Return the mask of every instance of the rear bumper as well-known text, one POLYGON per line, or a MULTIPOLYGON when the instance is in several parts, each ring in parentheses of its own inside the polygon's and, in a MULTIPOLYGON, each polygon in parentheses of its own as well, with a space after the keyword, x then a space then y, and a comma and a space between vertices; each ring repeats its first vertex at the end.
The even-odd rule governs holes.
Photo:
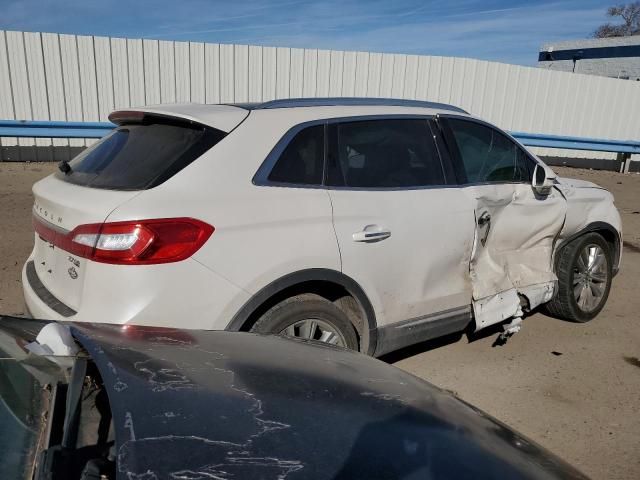
POLYGON ((23 281, 26 279, 29 288, 47 308, 53 311, 60 316, 67 318, 75 316, 78 313, 73 309, 61 301, 52 294, 40 280, 37 274, 33 260, 26 262, 23 271, 23 281))
POLYGON ((86 272, 81 303, 78 307, 66 305, 43 285, 33 267, 33 261, 27 261, 22 270, 22 281, 25 306, 32 318, 61 321, 161 326, 175 328, 213 330, 224 330, 235 313, 249 298, 249 294, 245 292, 194 260, 190 259, 173 264, 146 266, 115 266, 91 262, 86 272))
POLYGON ((29 271, 29 265, 33 266, 33 261, 29 260, 24 265, 22 271, 22 280, 24 300, 25 309, 29 317, 33 318, 51 320, 70 320, 73 318, 66 318, 51 308, 47 303, 46 298, 49 296, 61 303, 62 303, 51 294, 41 283, 38 278, 36 283, 29 271), (45 289, 39 293, 36 292, 38 282, 45 289), (36 285, 32 286, 31 281, 36 285), (42 294, 45 299, 41 298, 42 294))

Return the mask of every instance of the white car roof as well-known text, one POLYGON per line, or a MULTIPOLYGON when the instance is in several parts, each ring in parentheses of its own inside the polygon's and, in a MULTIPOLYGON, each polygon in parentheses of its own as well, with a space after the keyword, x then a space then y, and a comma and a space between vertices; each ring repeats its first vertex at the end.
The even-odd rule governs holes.
POLYGON ((268 113, 279 114, 289 114, 298 118, 324 118, 382 114, 421 114, 434 115, 440 113, 451 113, 469 115, 466 111, 448 104, 424 101, 399 99, 337 97, 339 98, 314 98, 284 99, 258 103, 214 104, 182 103, 157 105, 129 108, 113 112, 108 118, 115 123, 119 123, 128 116, 138 112, 172 116, 204 124, 226 132, 230 131, 243 121, 251 111, 261 111, 261 116, 268 113))

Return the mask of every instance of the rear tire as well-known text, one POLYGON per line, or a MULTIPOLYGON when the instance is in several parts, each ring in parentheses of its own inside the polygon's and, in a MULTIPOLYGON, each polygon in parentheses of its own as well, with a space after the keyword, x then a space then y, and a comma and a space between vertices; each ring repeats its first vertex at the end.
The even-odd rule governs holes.
POLYGON ((588 322, 598 315, 606 303, 610 290, 613 275, 612 268, 612 257, 609 245, 602 236, 596 233, 589 233, 574 240, 560 250, 556 263, 556 274, 558 278, 558 291, 556 295, 551 301, 544 305, 544 311, 553 317, 578 322, 588 322))
POLYGON ((330 301, 318 295, 312 294, 301 294, 286 299, 272 307, 263 314, 251 328, 252 332, 281 335, 318 341, 332 344, 358 351, 358 340, 354 326, 344 312, 330 301))

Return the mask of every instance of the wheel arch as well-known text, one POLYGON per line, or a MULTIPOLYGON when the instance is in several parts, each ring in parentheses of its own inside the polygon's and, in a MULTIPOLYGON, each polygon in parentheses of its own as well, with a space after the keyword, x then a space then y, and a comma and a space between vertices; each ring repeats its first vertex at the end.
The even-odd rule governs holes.
POLYGON ((574 240, 588 233, 599 233, 612 248, 611 254, 612 252, 613 263, 612 267, 614 276, 618 272, 622 242, 620 234, 616 228, 610 224, 605 222, 598 221, 590 223, 585 227, 565 238, 559 243, 555 250, 554 256, 557 260, 559 252, 574 240))
POLYGON ((360 351, 372 355, 376 348, 377 342, 377 326, 375 312, 371 303, 363 289, 356 281, 344 274, 335 270, 320 268, 311 268, 288 274, 268 284, 252 296, 238 311, 233 317, 226 329, 230 331, 240 331, 247 330, 256 319, 256 315, 274 299, 278 299, 282 294, 299 286, 323 284, 327 286, 333 285, 343 289, 356 301, 363 317, 363 327, 360 333, 360 351))

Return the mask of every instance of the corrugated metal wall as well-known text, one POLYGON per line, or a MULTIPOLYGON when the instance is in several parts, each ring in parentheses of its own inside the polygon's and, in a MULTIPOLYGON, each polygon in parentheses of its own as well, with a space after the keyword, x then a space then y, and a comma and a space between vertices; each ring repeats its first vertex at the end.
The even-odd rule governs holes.
MULTIPOLYGON (((420 99, 455 104, 507 130, 614 139, 640 139, 640 83, 462 58, 234 45, 0 31, 0 119, 105 121, 109 112, 117 108, 148 104, 192 101, 210 103, 260 101, 287 97, 360 96, 420 99)), ((17 155, 48 161, 86 144, 91 140, 29 139, 1 138, 0 158, 17 160, 17 155)), ((539 149, 538 153, 597 158, 613 158, 610 154, 539 149)))

